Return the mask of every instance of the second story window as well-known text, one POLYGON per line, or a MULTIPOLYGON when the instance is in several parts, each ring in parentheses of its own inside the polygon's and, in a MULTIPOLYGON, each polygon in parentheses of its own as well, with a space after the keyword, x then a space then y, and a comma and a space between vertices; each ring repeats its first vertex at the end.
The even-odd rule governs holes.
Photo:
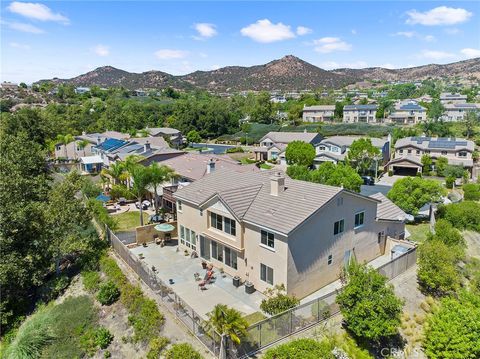
POLYGON ((337 235, 344 232, 344 219, 337 221, 334 224, 334 235, 337 235))
POLYGON ((223 231, 223 218, 222 216, 215 213, 211 212, 211 227, 218 229, 223 231))
POLYGON ((365 213, 363 210, 362 212, 356 213, 355 216, 355 223, 354 227, 357 228, 358 228, 364 225, 364 221, 365 213))
POLYGON ((447 151, 441 151, 442 156, 443 155, 447 155, 447 151))
POLYGON ((182 201, 178 200, 177 203, 177 207, 178 211, 180 211, 181 213, 182 209, 182 201))
POLYGON ((225 217, 224 218, 224 231, 229 234, 233 236, 236 236, 236 224, 235 220, 225 217))
POLYGON ((273 248, 274 248, 274 234, 263 230, 261 232, 261 243, 266 246, 273 248))
POLYGON ((467 157, 467 152, 463 151, 462 151, 458 153, 458 156, 461 157, 467 157))
POLYGON ((400 149, 399 152, 401 154, 403 154, 403 149, 400 149))

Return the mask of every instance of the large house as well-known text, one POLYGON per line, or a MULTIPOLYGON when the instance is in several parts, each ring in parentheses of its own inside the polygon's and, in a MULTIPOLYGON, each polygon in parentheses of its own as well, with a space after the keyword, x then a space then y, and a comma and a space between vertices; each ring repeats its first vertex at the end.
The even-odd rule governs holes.
POLYGON ((440 102, 443 104, 447 104, 466 103, 467 101, 467 95, 456 94, 452 93, 441 93, 440 96, 440 102))
MULTIPOLYGON (((355 140, 362 138, 361 136, 333 136, 323 139, 316 147, 316 156, 314 160, 314 165, 317 166, 324 162, 332 162, 336 164, 344 161, 348 153, 350 147, 355 140)), ((382 157, 379 163, 384 163, 390 159, 390 138, 385 139, 379 138, 370 138, 372 145, 379 149, 382 157)))
POLYGON ((241 280, 251 282, 256 289, 262 292, 276 285, 284 284, 288 294, 302 298, 338 279, 342 269, 353 258, 360 262, 367 262, 385 253, 387 237, 403 238, 405 229, 404 224, 405 213, 384 197, 378 194, 368 197, 341 188, 290 179, 279 172, 266 171, 241 173, 233 170, 217 170, 174 193, 177 201, 177 214, 180 250, 196 251, 200 257, 233 276, 239 276, 241 280))
POLYGON ((388 170, 400 175, 416 175, 417 172, 422 172, 422 164, 421 159, 423 155, 428 154, 434 161, 440 157, 445 157, 450 165, 458 165, 462 166, 472 172, 473 163, 472 154, 474 150, 474 142, 465 139, 449 138, 413 137, 398 139, 395 146, 394 158, 387 164, 388 170))
POLYGON ((478 115, 480 112, 480 104, 476 103, 454 103, 450 104, 444 104, 445 111, 441 118, 444 121, 452 122, 464 120, 465 115, 469 112, 474 112, 478 115))
POLYGON ((314 146, 318 144, 321 140, 322 136, 317 133, 310 133, 305 131, 303 132, 270 132, 260 139, 260 146, 254 149, 256 161, 267 160, 273 160, 271 161, 280 160, 281 164, 286 164, 285 157, 285 151, 288 144, 294 141, 301 141, 312 144, 314 146))
POLYGON ((183 137, 182 133, 178 130, 173 128, 163 127, 159 128, 146 128, 146 130, 149 134, 150 136, 157 137, 163 137, 169 140, 172 145, 177 146, 179 146, 183 144, 183 137))
POLYGON ((418 104, 416 101, 410 101, 397 104, 394 111, 388 116, 388 121, 392 123, 407 125, 416 124, 422 121, 426 120, 426 109, 418 104))
POLYGON ((335 114, 335 105, 318 105, 314 106, 304 106, 303 111, 303 122, 316 122, 333 121, 335 114))
POLYGON ((376 117, 377 105, 369 104, 371 105, 345 105, 343 109, 343 122, 350 123, 363 122, 368 123, 372 123, 376 122, 376 117))

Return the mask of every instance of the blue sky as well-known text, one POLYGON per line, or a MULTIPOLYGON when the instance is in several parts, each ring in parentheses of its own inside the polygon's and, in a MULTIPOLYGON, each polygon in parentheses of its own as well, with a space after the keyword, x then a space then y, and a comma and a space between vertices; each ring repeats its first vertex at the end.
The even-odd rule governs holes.
POLYGON ((110 65, 133 72, 159 70, 174 74, 183 74, 198 70, 209 70, 229 65, 247 66, 264 63, 291 53, 322 68, 383 66, 393 68, 407 67, 431 63, 447 63, 480 56, 480 2, 387 1, 283 2, 266 1, 222 2, 170 2, 84 1, 12 2, 1 0, 1 81, 28 82, 54 77, 72 77, 104 65, 110 65))

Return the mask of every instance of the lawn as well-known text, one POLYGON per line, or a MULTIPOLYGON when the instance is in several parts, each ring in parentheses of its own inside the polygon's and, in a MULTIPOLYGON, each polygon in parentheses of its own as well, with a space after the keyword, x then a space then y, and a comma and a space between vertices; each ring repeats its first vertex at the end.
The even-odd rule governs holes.
POLYGON ((257 312, 252 313, 243 317, 249 324, 250 325, 254 324, 266 318, 266 316, 260 312, 257 311, 257 312))
MULTIPOLYGON (((139 211, 134 211, 132 212, 126 212, 116 215, 111 216, 116 220, 118 224, 117 229, 118 232, 125 231, 133 231, 136 227, 140 226, 140 218, 139 211)), ((148 222, 149 215, 147 213, 143 212, 144 225, 148 222)))
POLYGON ((419 223, 417 224, 408 224, 407 223, 406 228, 411 235, 409 238, 411 240, 418 243, 421 243, 427 239, 427 236, 430 231, 430 223, 419 223))
POLYGON ((262 163, 260 166, 261 169, 268 170, 273 168, 273 166, 265 163, 262 163))

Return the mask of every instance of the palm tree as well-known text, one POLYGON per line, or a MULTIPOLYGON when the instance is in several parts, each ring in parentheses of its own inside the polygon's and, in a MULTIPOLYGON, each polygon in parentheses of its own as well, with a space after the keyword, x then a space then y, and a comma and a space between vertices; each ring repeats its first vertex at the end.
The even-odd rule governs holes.
POLYGON ((143 221, 143 217, 142 200, 147 192, 147 188, 151 182, 150 176, 150 172, 147 167, 142 165, 138 164, 132 168, 128 171, 133 181, 132 191, 136 196, 139 203, 140 213, 140 225, 142 226, 144 225, 143 221))
POLYGON ((78 148, 82 150, 83 150, 83 155, 86 156, 85 147, 86 149, 86 147, 89 143, 89 141, 85 140, 81 140, 77 142, 78 148))
POLYGON ((158 216, 158 199, 157 188, 162 184, 167 181, 179 176, 169 167, 165 165, 160 165, 156 162, 154 162, 147 168, 150 173, 150 183, 153 187, 155 198, 154 204, 155 206, 155 212, 158 216))
POLYGON ((130 156, 126 157, 123 163, 124 168, 124 172, 121 177, 121 181, 126 181, 127 185, 128 186, 126 187, 130 189, 130 179, 132 175, 133 169, 140 163, 138 163, 142 158, 141 156, 137 155, 128 155, 130 156))
POLYGON ((211 312, 207 314, 208 320, 207 324, 211 331, 215 331, 220 334, 223 348, 226 348, 228 339, 231 339, 236 345, 240 344, 242 337, 246 336, 249 324, 242 316, 240 312, 223 304, 217 304, 211 312))
POLYGON ((58 136, 57 134, 57 141, 58 143, 62 143, 64 145, 64 149, 65 157, 66 158, 68 159, 67 146, 70 142, 74 141, 74 137, 70 134, 63 135, 59 134, 58 136))
POLYGON ((125 172, 125 167, 124 163, 120 162, 116 162, 112 164, 111 164, 109 168, 107 169, 102 169, 101 175, 104 177, 109 177, 113 180, 113 184, 117 184, 122 178, 125 172))

